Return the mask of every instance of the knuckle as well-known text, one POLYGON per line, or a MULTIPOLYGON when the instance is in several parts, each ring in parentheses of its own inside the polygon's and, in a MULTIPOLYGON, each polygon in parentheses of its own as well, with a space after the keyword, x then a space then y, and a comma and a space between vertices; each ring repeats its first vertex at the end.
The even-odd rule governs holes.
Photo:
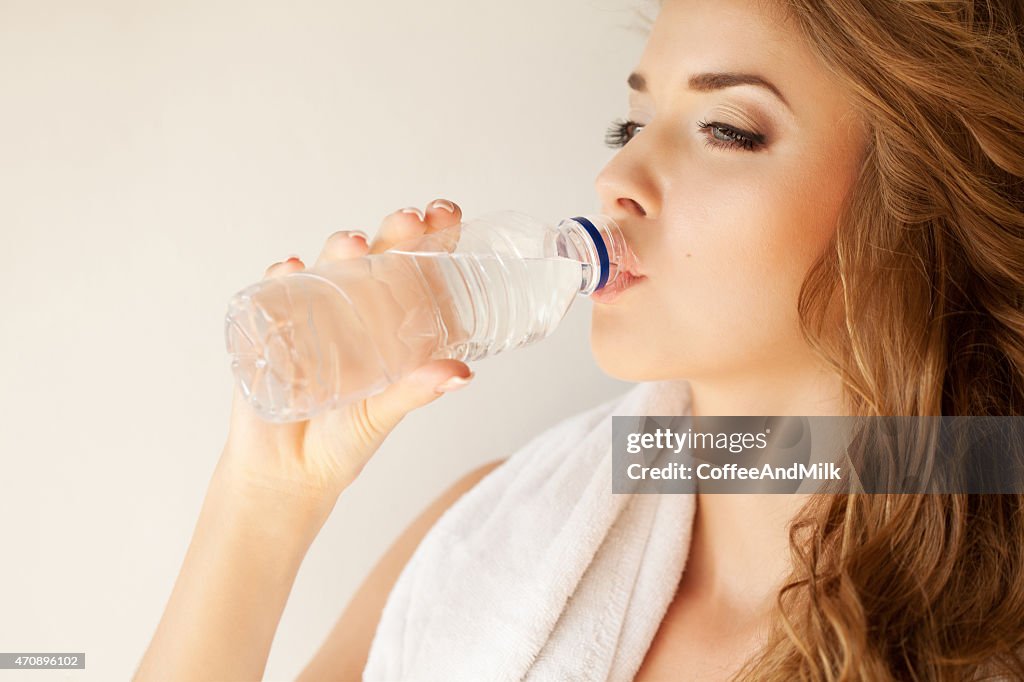
POLYGON ((356 403, 352 419, 353 427, 357 435, 367 444, 371 444, 377 441, 386 435, 386 430, 382 424, 373 416, 369 408, 366 400, 361 400, 356 403))

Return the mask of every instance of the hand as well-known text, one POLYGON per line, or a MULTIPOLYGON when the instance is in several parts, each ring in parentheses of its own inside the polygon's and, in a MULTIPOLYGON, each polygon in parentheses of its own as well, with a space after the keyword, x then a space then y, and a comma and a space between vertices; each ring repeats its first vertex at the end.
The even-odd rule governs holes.
MULTIPOLYGON (((473 373, 464 362, 446 359, 428 362, 376 394, 318 414, 309 420, 286 423, 271 423, 260 418, 235 384, 228 439, 219 467, 234 485, 240 485, 247 492, 266 491, 329 513, 341 491, 355 479, 375 451, 406 414, 437 399, 442 393, 466 385, 454 378, 472 379, 473 373)), ((461 210, 454 203, 441 199, 431 202, 424 215, 416 209, 397 210, 384 219, 372 244, 354 231, 338 231, 329 236, 314 267, 330 262, 382 252, 404 241, 461 223, 461 210)), ((272 264, 265 272, 265 277, 276 277, 303 270, 305 266, 298 258, 272 264)))

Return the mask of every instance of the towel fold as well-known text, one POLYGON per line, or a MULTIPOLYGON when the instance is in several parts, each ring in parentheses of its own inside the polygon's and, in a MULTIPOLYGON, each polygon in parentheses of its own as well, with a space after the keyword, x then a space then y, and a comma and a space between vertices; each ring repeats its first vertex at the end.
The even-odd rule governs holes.
POLYGON ((452 505, 423 539, 399 577, 383 609, 363 677, 366 682, 616 681, 634 678, 678 586, 688 551, 696 499, 690 494, 612 494, 612 416, 686 415, 690 408, 689 386, 684 380, 639 383, 623 394, 560 422, 533 438, 452 505))

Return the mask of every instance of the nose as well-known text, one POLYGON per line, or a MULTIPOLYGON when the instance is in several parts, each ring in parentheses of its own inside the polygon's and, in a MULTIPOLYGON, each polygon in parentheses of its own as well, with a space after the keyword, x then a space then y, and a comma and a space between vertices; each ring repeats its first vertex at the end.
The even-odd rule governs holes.
POLYGON ((618 205, 622 207, 625 211, 631 215, 636 215, 642 217, 647 215, 646 211, 641 204, 640 204, 633 199, 626 197, 621 197, 616 200, 618 205))
POLYGON ((657 217, 661 209, 660 193, 651 161, 651 155, 643 150, 645 131, 626 145, 608 162, 595 179, 595 187, 604 213, 613 218, 657 217))

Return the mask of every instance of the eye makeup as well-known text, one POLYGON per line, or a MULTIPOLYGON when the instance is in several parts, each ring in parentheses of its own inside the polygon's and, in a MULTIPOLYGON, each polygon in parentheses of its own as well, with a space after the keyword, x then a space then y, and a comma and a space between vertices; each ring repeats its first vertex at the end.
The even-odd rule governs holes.
MULTIPOLYGON (((764 148, 766 141, 766 136, 760 133, 743 129, 736 126, 715 121, 709 122, 703 120, 698 122, 697 129, 705 138, 706 144, 710 147, 725 149, 740 149, 748 151, 757 151, 764 148)), ((643 129, 644 125, 630 119, 615 119, 605 133, 605 144, 612 148, 620 148, 624 146, 643 129)))

